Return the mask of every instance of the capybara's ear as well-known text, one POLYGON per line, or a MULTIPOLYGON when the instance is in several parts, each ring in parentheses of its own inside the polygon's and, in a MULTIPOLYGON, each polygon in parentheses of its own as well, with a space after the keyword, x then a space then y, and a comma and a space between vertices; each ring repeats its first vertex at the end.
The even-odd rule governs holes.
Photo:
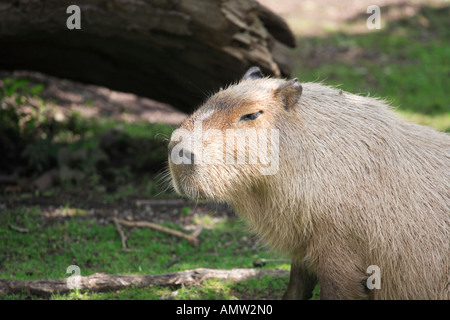
POLYGON ((241 80, 251 80, 262 79, 264 76, 261 71, 260 68, 255 66, 256 67, 251 67, 244 75, 241 80))
POLYGON ((284 104, 286 109, 289 110, 293 109, 300 98, 302 94, 302 87, 297 78, 291 80, 284 83, 275 90, 275 97, 282 100, 284 104))

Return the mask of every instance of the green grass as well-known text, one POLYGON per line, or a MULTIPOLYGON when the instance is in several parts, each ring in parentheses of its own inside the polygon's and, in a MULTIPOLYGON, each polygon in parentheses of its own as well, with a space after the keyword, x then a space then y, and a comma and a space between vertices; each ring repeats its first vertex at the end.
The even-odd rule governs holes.
POLYGON ((100 293, 91 293, 86 291, 77 293, 75 292, 64 295, 55 294, 50 299, 57 300, 70 300, 74 299, 81 300, 151 300, 162 299, 185 300, 226 300, 253 299, 256 297, 260 299, 281 299, 283 293, 287 284, 287 279, 278 277, 268 276, 267 275, 260 278, 234 282, 219 280, 208 280, 203 282, 201 286, 186 286, 174 288, 157 286, 153 286, 149 288, 127 288, 119 291, 100 293))
MULTIPOLYGON (((249 244, 248 235, 241 221, 230 218, 221 220, 202 232, 200 245, 196 249, 186 241, 161 232, 146 228, 123 228, 128 237, 127 246, 137 251, 129 252, 122 250, 121 241, 113 223, 100 224, 97 220, 86 214, 85 210, 76 210, 68 204, 65 209, 75 213, 63 219, 49 220, 38 207, 26 207, 3 211, 0 217, 0 242, 2 246, 0 253, 0 277, 19 280, 49 278, 67 278, 66 270, 69 265, 76 265, 80 267, 81 275, 89 275, 99 272, 114 274, 156 274, 198 268, 230 269, 235 268, 251 268, 253 260, 283 258, 278 255, 249 244), (11 225, 28 229, 29 233, 21 233, 11 229, 11 225)), ((257 281, 250 280, 239 284, 220 281, 209 281, 201 286, 178 288, 153 287, 142 289, 134 288, 108 293, 88 293, 84 295, 54 295, 51 299, 71 299, 75 298, 96 299, 158 299, 178 289, 175 299, 236 299, 242 297, 262 298, 270 294, 272 298, 281 296, 287 284, 287 278, 278 278, 266 277, 257 281)), ((271 263, 266 267, 287 269, 289 265, 285 263, 271 263)), ((16 295, 2 298, 6 299, 38 298, 34 296, 16 295)), ((180 226, 165 222, 166 227, 181 230, 180 226)))
MULTIPOLYGON (((431 126, 443 131, 450 131, 450 102, 448 90, 450 83, 450 25, 448 17, 450 10, 449 6, 442 8, 422 7, 419 13, 410 18, 390 21, 380 30, 373 30, 363 34, 353 34, 339 31, 331 33, 324 37, 302 37, 298 38, 299 48, 292 53, 292 58, 295 62, 294 73, 301 81, 322 81, 326 84, 337 85, 342 89, 350 92, 384 98, 392 104, 403 117, 420 124, 431 126), (420 22, 423 17, 430 24, 423 26, 420 22)), ((351 23, 364 23, 362 19, 351 23)))

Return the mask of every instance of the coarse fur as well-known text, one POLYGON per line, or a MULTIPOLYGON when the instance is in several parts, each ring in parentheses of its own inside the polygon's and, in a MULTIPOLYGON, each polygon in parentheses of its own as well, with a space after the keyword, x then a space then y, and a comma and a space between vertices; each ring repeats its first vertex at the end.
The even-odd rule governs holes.
MULTIPOLYGON (((191 131, 196 120, 202 120, 203 129, 214 129, 223 132, 231 128, 279 129, 279 169, 274 175, 261 175, 256 164, 234 164, 176 165, 168 158, 175 189, 180 193, 196 199, 209 199, 227 203, 237 211, 260 238, 273 249, 290 254, 294 262, 303 267, 306 272, 318 278, 323 298, 366 299, 450 299, 449 286, 450 234, 450 135, 399 119, 383 100, 352 94, 317 83, 302 83, 303 90, 292 106, 286 108, 287 99, 276 90, 287 82, 281 79, 251 77, 219 91, 179 127, 191 131), (381 274, 381 288, 369 290, 366 285, 367 269, 371 265, 379 266, 381 274), (243 115, 260 111, 264 112, 254 121, 239 121, 243 115)), ((204 143, 212 150, 227 152, 220 141, 213 138, 204 143)), ((173 149, 177 142, 172 140, 168 150, 173 149)))

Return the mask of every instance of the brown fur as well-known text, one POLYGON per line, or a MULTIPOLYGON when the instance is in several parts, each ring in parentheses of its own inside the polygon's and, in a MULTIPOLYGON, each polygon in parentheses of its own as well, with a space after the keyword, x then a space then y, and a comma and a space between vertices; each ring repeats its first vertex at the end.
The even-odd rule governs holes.
MULTIPOLYGON (((319 280, 322 298, 367 299, 449 299, 450 213, 450 139, 449 135, 399 119, 382 100, 347 93, 316 83, 304 83, 299 101, 279 96, 278 89, 287 82, 283 80, 256 77, 231 86, 215 94, 180 127, 192 131, 194 119, 204 117, 203 128, 213 128, 222 131, 232 128, 274 128, 280 131, 280 156, 279 171, 274 175, 261 175, 256 164, 175 165, 169 160, 174 186, 178 192, 197 199, 212 199, 230 204, 248 223, 253 232, 257 233, 271 248, 291 254, 298 274, 311 274, 310 278, 296 282, 314 286, 316 276, 319 280), (366 270, 369 265, 378 265, 381 271, 381 289, 368 290, 365 285, 367 277, 366 270), (254 121, 239 121, 240 116, 262 110, 263 114, 254 121), (286 107, 286 101, 295 101, 293 108, 286 107)), ((289 297, 307 297, 309 293, 295 293, 296 281, 291 280, 289 297)), ((172 141, 169 146, 171 150, 177 142, 172 141)), ((225 150, 218 142, 215 148, 225 150)), ((210 139, 209 146, 217 142, 210 139)))

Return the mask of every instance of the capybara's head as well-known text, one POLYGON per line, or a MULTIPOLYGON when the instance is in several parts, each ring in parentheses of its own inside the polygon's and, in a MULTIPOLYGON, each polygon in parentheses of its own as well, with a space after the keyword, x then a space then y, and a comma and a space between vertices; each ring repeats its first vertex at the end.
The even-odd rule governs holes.
POLYGON ((258 67, 252 67, 238 83, 221 90, 212 96, 188 118, 181 125, 172 135, 169 145, 169 165, 174 188, 179 193, 198 200, 212 199, 221 202, 229 202, 252 189, 264 188, 271 176, 277 176, 281 153, 283 149, 283 138, 280 133, 296 115, 292 110, 302 95, 302 87, 297 79, 287 80, 265 78, 258 67))

